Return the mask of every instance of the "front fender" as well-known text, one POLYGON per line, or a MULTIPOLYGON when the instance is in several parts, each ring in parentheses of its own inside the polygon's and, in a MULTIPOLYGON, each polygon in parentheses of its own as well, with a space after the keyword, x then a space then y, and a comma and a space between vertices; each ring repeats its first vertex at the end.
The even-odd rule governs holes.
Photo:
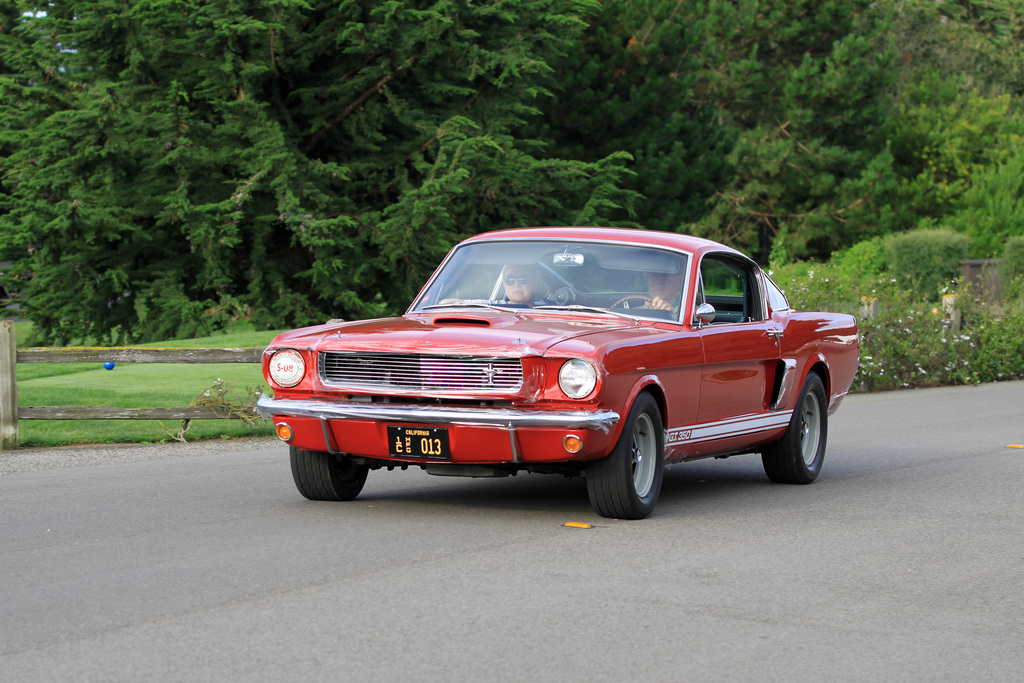
POLYGON ((613 437, 617 441, 624 427, 625 418, 640 394, 645 391, 649 391, 657 402, 662 415, 663 424, 668 424, 668 407, 665 389, 660 378, 654 374, 646 374, 637 378, 631 386, 622 404, 616 406, 614 411, 623 418, 614 425, 611 432, 613 437))

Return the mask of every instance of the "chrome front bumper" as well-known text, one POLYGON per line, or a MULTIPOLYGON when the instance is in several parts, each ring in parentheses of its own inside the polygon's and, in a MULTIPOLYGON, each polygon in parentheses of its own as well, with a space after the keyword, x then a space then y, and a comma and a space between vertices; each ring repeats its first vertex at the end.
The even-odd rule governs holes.
POLYGON ((261 396, 256 407, 263 417, 283 416, 292 417, 308 417, 322 420, 345 419, 432 424, 491 426, 507 428, 536 427, 599 430, 607 433, 620 419, 619 413, 608 410, 591 411, 564 410, 550 411, 531 409, 480 407, 430 406, 312 400, 289 400, 261 396))

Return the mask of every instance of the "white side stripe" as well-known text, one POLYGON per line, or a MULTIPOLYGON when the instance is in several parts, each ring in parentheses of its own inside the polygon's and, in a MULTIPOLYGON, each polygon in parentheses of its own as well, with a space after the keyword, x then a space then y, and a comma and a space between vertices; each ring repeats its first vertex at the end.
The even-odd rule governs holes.
POLYGON ((720 421, 696 425, 684 428, 679 428, 666 431, 666 445, 672 445, 688 443, 697 443, 735 436, 746 435, 781 427, 786 426, 790 421, 793 411, 789 410, 768 414, 759 414, 735 417, 720 421))

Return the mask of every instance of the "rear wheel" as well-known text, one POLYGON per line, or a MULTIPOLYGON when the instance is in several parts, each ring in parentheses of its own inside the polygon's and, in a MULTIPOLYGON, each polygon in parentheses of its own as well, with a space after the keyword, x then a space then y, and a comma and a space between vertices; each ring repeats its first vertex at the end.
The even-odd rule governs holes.
POLYGON ((596 512, 605 517, 628 519, 641 519, 651 514, 659 495, 663 477, 664 439, 662 416, 656 400, 647 392, 641 394, 631 408, 622 432, 613 451, 603 459, 588 463, 586 470, 587 487, 591 503, 596 512))
POLYGON ((827 402, 824 386, 818 374, 810 373, 805 381, 787 431, 782 439, 766 446, 762 452, 762 463, 769 479, 778 483, 808 484, 814 481, 820 472, 825 454, 827 431, 827 402))
POLYGON ((302 495, 311 500, 340 501, 353 500, 361 491, 367 478, 368 466, 355 464, 349 456, 316 451, 311 451, 290 447, 290 456, 293 478, 297 488, 302 495))

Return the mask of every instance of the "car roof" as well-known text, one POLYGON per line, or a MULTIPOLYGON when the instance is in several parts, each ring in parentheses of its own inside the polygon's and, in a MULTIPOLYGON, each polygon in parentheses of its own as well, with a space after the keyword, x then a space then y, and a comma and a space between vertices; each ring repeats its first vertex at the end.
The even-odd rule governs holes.
POLYGON ((737 250, 714 241, 690 235, 661 231, 630 228, 584 227, 533 227, 498 230, 482 233, 466 239, 463 243, 467 243, 492 240, 527 239, 574 240, 619 242, 673 248, 697 254, 709 251, 725 251, 741 254, 737 250))

